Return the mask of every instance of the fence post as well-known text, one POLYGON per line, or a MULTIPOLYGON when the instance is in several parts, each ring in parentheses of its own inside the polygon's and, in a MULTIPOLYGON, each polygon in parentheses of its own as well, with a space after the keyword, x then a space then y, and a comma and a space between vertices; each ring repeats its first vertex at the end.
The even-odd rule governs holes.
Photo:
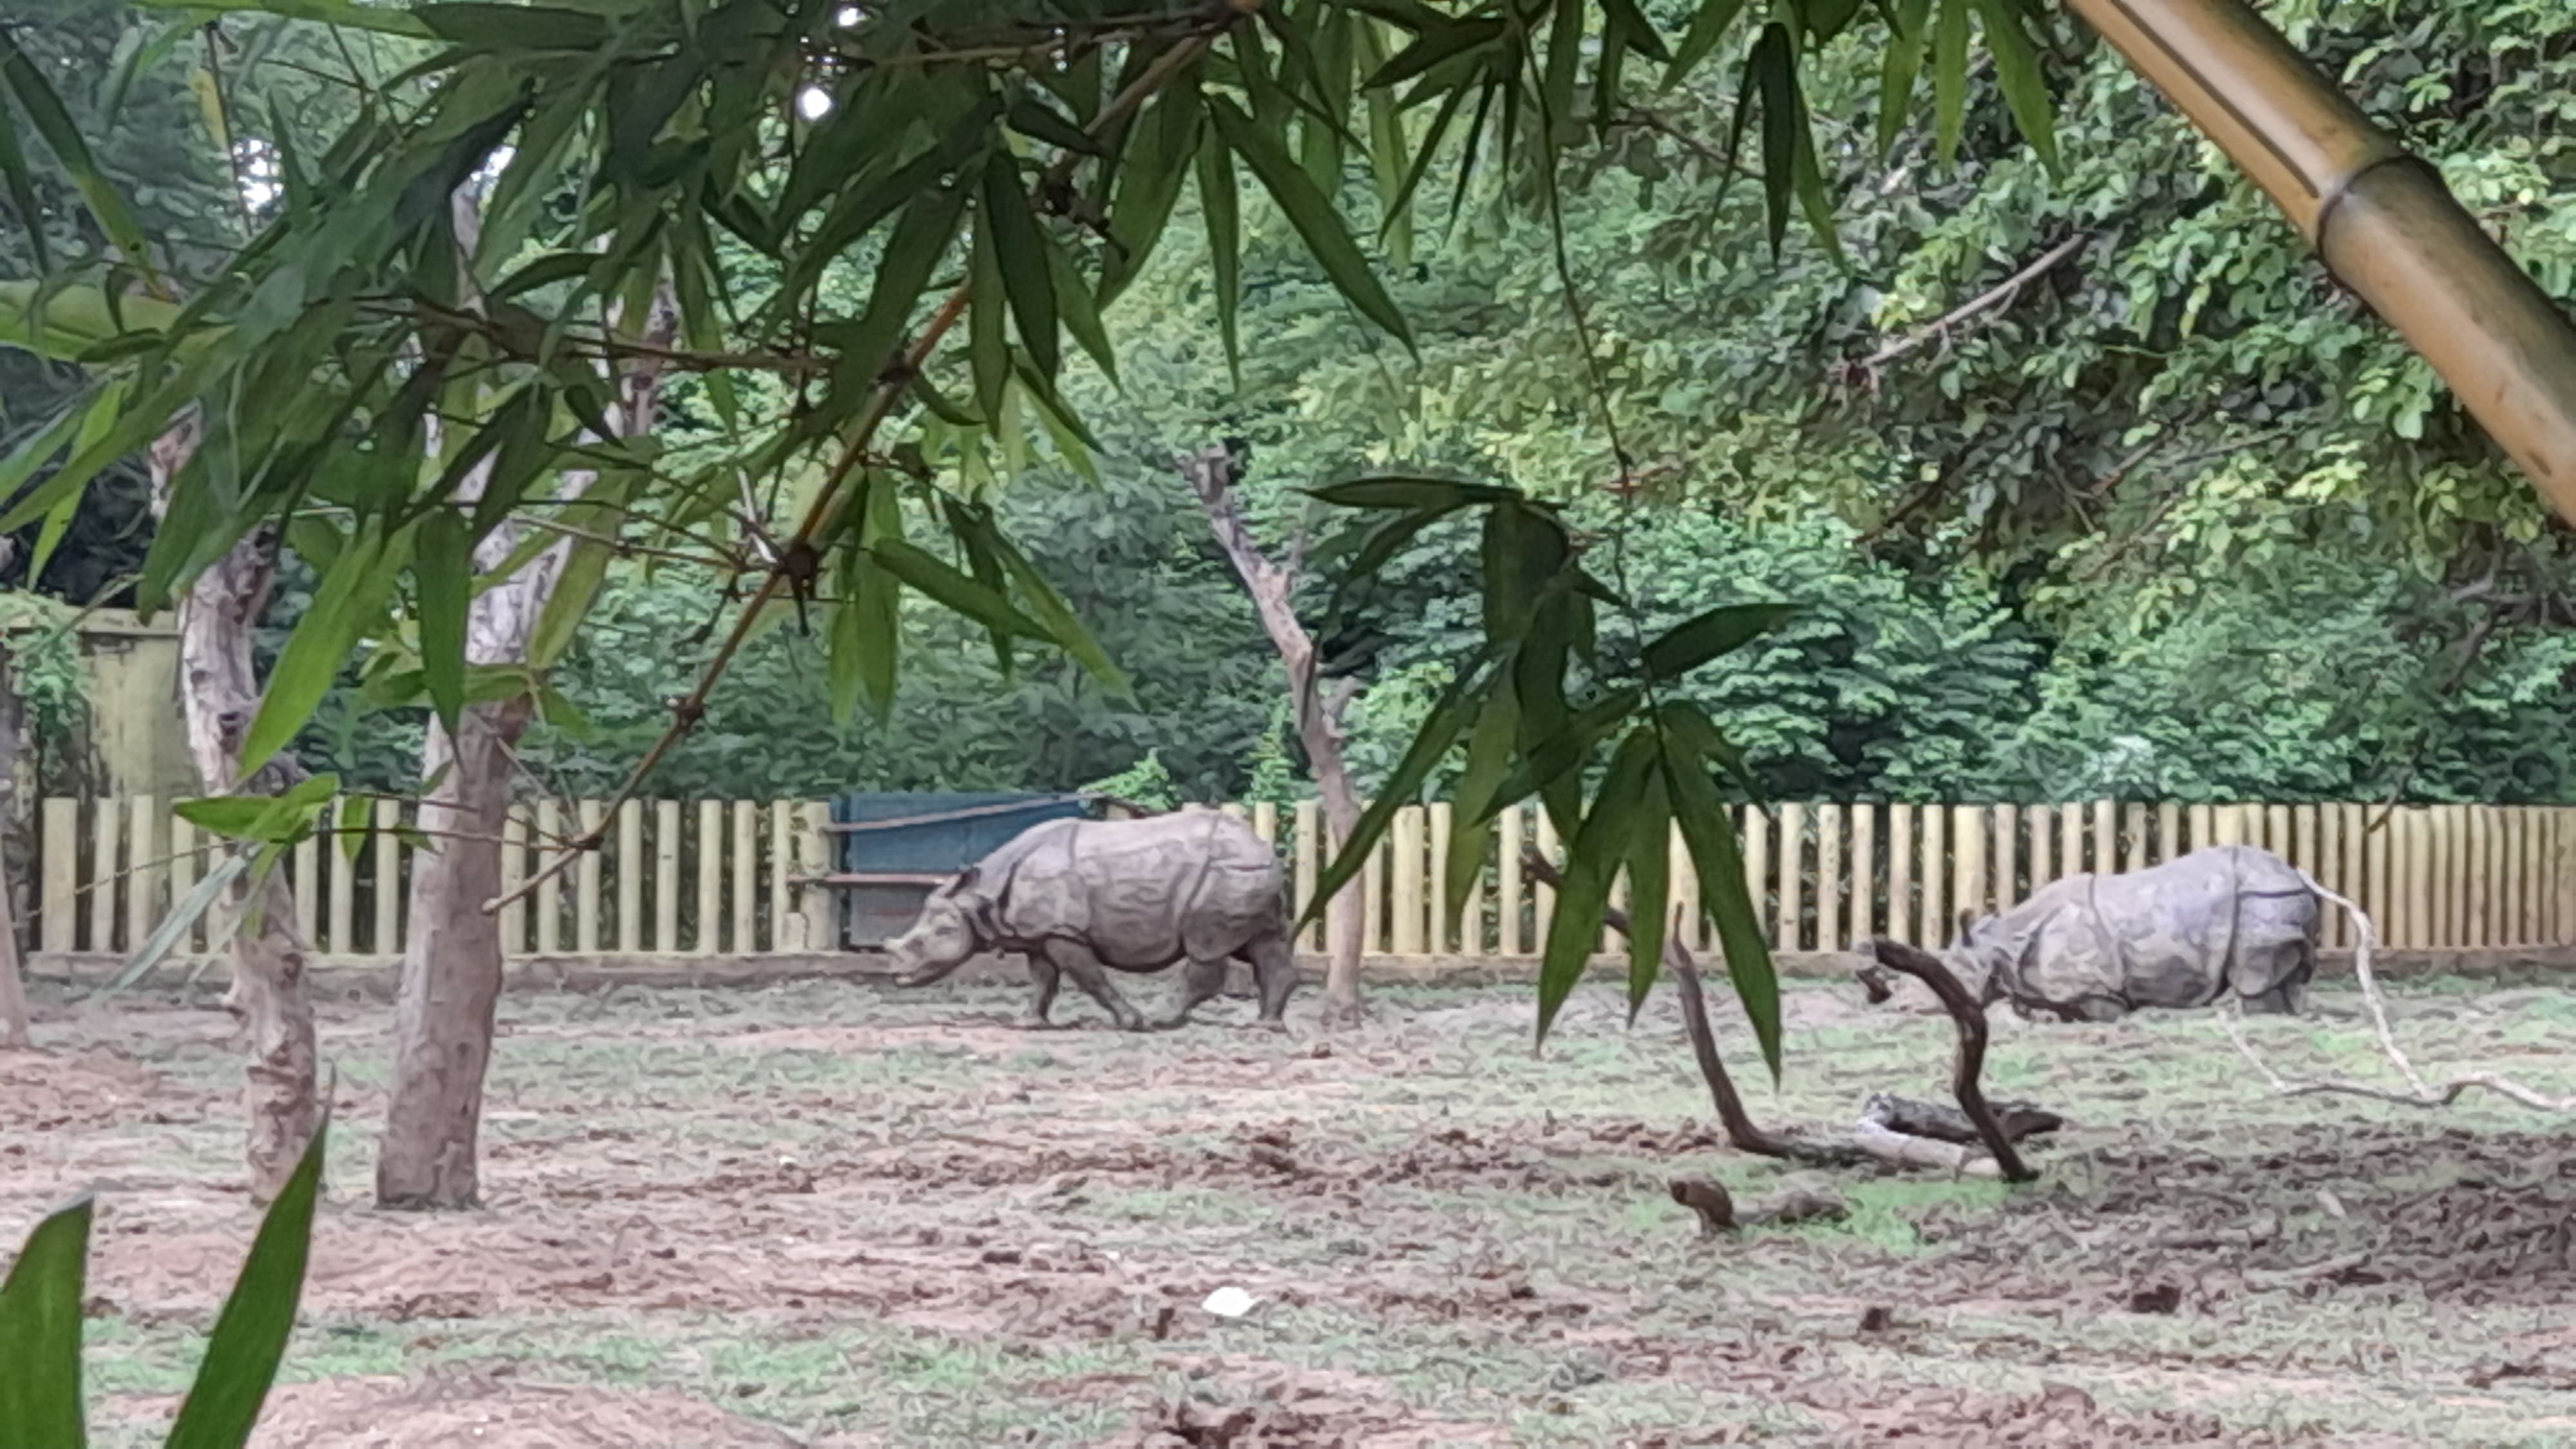
POLYGON ((1816 948, 1820 951, 1840 951, 1846 944, 1843 929, 1843 841, 1844 807, 1836 802, 1817 806, 1817 858, 1816 881, 1817 921, 1816 948))
POLYGON ((2028 883, 2034 894, 2045 885, 2059 878, 2057 855, 2054 836, 2056 812, 2046 805, 2034 805, 2026 818, 2030 858, 2028 883))
MULTIPOLYGON (((807 950, 820 952, 837 949, 842 943, 835 937, 835 893, 821 883, 807 884, 802 898, 807 950)), ((803 806, 802 852, 809 873, 819 875, 831 873, 837 869, 831 834, 823 828, 831 822, 829 801, 816 801, 803 806)))
POLYGON ((2529 811, 2525 806, 2510 806, 2502 811, 2503 848, 2508 862, 2505 912, 2498 931, 2509 945, 2528 945, 2536 940, 2529 917, 2531 895, 2529 811))
POLYGON ((2156 806, 2156 844, 2154 860, 2160 864, 2178 857, 2182 852, 2182 813, 2178 803, 2166 802, 2156 806))
POLYGON ((1914 943, 1917 917, 1914 907, 1913 877, 1915 872, 1914 806, 1893 802, 1889 805, 1890 833, 1889 851, 1890 877, 1887 920, 1889 935, 1899 942, 1914 943))
POLYGON ((371 838, 375 876, 373 910, 374 937, 371 954, 382 956, 400 956, 403 947, 400 933, 402 882, 400 851, 401 803, 393 800, 380 800, 374 805, 371 838))
POLYGON ((1392 914, 1391 953, 1400 956, 1420 956, 1424 951, 1425 813, 1420 805, 1406 805, 1395 812, 1389 851, 1391 872, 1389 908, 1392 914))
POLYGON ((681 802, 669 798, 655 802, 654 849, 655 861, 654 902, 655 930, 651 950, 663 953, 677 953, 680 949, 680 867, 682 847, 682 823, 681 802))
MULTIPOLYGON (((1743 845, 1742 856, 1748 900, 1757 930, 1761 930, 1769 919, 1771 871, 1769 858, 1770 820, 1758 805, 1748 803, 1742 810, 1743 845)), ((1775 921, 1772 932, 1774 949, 1779 949, 1775 921)))
POLYGON ((1874 937, 1877 930, 1877 803, 1856 802, 1852 810, 1851 876, 1851 937, 1854 943, 1874 937))
MULTIPOLYGON (((584 955, 596 954, 599 949, 603 871, 602 852, 596 849, 583 849, 576 863, 575 950, 584 955)), ((576 806, 580 837, 586 841, 594 837, 605 822, 604 801, 584 798, 576 806)))
MULTIPOLYGON (((2353 893, 2345 881, 2342 857, 2342 806, 2335 804, 2325 804, 2319 808, 2316 822, 2318 863, 2315 876, 2321 884, 2348 897, 2353 893)), ((2321 934, 2322 944, 2340 947, 2343 911, 2329 908, 2325 913, 2321 934)))
POLYGON ((757 803, 740 799, 731 803, 731 939, 728 946, 733 954, 751 955, 756 949, 758 841, 757 803))
POLYGON ((1523 806, 1516 804, 1503 809, 1499 817, 1497 868, 1497 941, 1499 954, 1510 957, 1526 954, 1522 910, 1525 892, 1522 858, 1525 836, 1523 806))
POLYGON ((2150 810, 2142 802, 2123 807, 2123 845, 2121 870, 2136 870, 2146 868, 2153 859, 2150 848, 2150 810))
POLYGON ((721 899, 723 839, 722 802, 702 799, 698 808, 695 936, 693 943, 695 954, 712 955, 718 950, 721 928, 721 899))
POLYGON ((2019 878, 2019 850, 2021 831, 2018 806, 2011 803, 1998 803, 1993 808, 1990 837, 1992 850, 1990 867, 1993 889, 1994 909, 1999 913, 2009 910, 2020 901, 2019 878))
POLYGON ((1667 878, 1670 883, 1670 901, 1675 923, 1672 928, 1681 944, 1695 952, 1706 949, 1701 889, 1697 873, 1679 824, 1669 827, 1667 878))
POLYGON ((2496 914, 2493 890, 2500 874, 2495 868, 2495 845, 2491 807, 2483 805, 2469 806, 2467 822, 2468 844, 2466 855, 2469 876, 2462 939, 2464 946, 2481 947, 2493 945, 2493 924, 2496 914))
POLYGON ((2554 888, 2551 892, 2553 915, 2551 937, 2554 942, 2565 943, 2576 939, 2576 827, 2576 810, 2556 806, 2548 811, 2548 828, 2554 888))
MULTIPOLYGON (((1534 893, 1534 954, 1543 954, 1549 937, 1555 896, 1555 891, 1544 883, 1536 883, 1534 893)), ((1543 805, 1533 805, 1531 809, 1535 820, 1536 843, 1541 856, 1551 864, 1562 867, 1562 856, 1554 821, 1543 805)))
MULTIPOLYGON (((291 883, 295 906, 296 934, 310 953, 320 951, 316 930, 321 889, 319 840, 309 835, 294 847, 291 883)), ((170 818, 172 879, 176 882, 178 865, 177 817, 170 818)), ((168 898, 174 910, 183 896, 184 890, 174 889, 168 898)))
POLYGON ((358 870, 358 860, 366 842, 363 837, 334 834, 333 855, 329 868, 327 921, 331 954, 345 956, 356 955, 354 902, 358 870))
MULTIPOLYGON (((192 891, 199 876, 195 829, 191 822, 174 814, 169 818, 169 832, 171 844, 170 899, 174 907, 192 891)), ((197 950, 202 926, 202 918, 183 932, 176 948, 180 954, 192 954, 197 950)), ((299 885, 298 891, 299 917, 309 913, 311 901, 307 892, 299 885)), ((318 952, 319 946, 307 929, 307 942, 318 952)))
POLYGON ((620 803, 617 812, 616 855, 614 862, 616 937, 619 952, 632 955, 643 950, 643 880, 645 869, 643 842, 643 808, 641 800, 629 799, 620 803))
POLYGON ((157 888, 164 871, 156 862, 161 853, 158 847, 158 819, 152 795, 138 794, 128 799, 128 872, 125 884, 125 950, 130 952, 142 946, 158 916, 157 888))
POLYGON ((1980 806, 1953 806, 1952 817, 1953 883, 1950 897, 1951 917, 1964 914, 1974 917, 1984 913, 1987 871, 1985 856, 1988 829, 1980 806))
MULTIPOLYGON (((1301 919, 1313 901, 1323 858, 1320 802, 1308 800, 1295 803, 1293 817, 1293 893, 1298 915, 1301 919)), ((1323 949, 1317 925, 1308 925, 1299 934, 1297 949, 1311 952, 1323 949)))
POLYGON ((1457 935, 1448 910, 1448 857, 1453 839, 1454 815, 1452 803, 1443 801, 1427 807, 1428 838, 1427 907, 1429 917, 1428 950, 1433 955, 1448 954, 1457 935))
POLYGON ((795 872, 795 805, 791 800, 779 799, 768 804, 769 838, 767 860, 769 951, 786 952, 797 948, 791 924, 792 876, 795 872))
MULTIPOLYGON (((561 948, 562 878, 559 871, 542 882, 537 891, 534 907, 536 922, 536 951, 542 955, 559 955, 561 948)), ((536 860, 541 863, 549 852, 559 848, 563 835, 560 804, 552 798, 546 798, 538 804, 535 824, 536 860)))
POLYGON ((39 912, 41 948, 48 952, 69 952, 74 950, 77 902, 77 823, 78 803, 76 799, 46 798, 41 805, 42 828, 41 863, 43 882, 39 912))
POLYGON ((1788 952, 1803 948, 1803 887, 1806 850, 1806 806, 1796 802, 1785 802, 1779 808, 1778 847, 1775 853, 1777 890, 1775 930, 1775 951, 1788 952))
POLYGON ((93 851, 87 880, 88 898, 89 950, 96 953, 113 952, 118 883, 118 842, 122 815, 112 797, 99 797, 92 802, 93 851))
POLYGON ((1948 850, 1946 831, 1949 812, 1936 804, 1922 810, 1923 864, 1921 874, 1921 944, 1936 951, 1950 940, 1946 893, 1948 850))
MULTIPOLYGON (((515 894, 526 878, 530 819, 525 805, 513 805, 505 816, 500 872, 502 891, 505 897, 515 894)), ((498 927, 504 957, 521 956, 527 949, 527 902, 513 901, 500 908, 498 927)))
MULTIPOLYGON (((1363 919, 1363 955, 1378 954, 1386 949, 1387 873, 1392 844, 1388 832, 1381 835, 1366 857, 1361 873, 1364 886, 1362 899, 1363 919)), ((1363 802, 1363 810, 1369 809, 1369 802, 1363 802)))

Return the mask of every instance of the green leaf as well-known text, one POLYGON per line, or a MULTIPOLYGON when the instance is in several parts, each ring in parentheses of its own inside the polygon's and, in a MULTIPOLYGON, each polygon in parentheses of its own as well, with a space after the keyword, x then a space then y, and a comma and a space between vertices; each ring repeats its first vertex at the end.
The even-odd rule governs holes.
POLYGON ((201 13, 261 14, 423 39, 434 39, 432 30, 411 10, 351 0, 133 0, 145 8, 182 10, 201 13))
POLYGON ((1083 130, 1081 126, 1030 95, 1024 94, 1010 102, 1005 112, 1006 123, 1016 132, 1062 149, 1095 156, 1103 154, 1104 148, 1099 140, 1083 130))
POLYGON ((1060 369, 1058 306, 1047 240, 1029 203, 1016 165, 1006 149, 987 154, 982 180, 982 225, 992 232, 996 257, 1021 342, 1044 374, 1052 379, 1060 369))
POLYGON ((1132 683, 1083 624, 1076 613, 1023 552, 996 533, 990 537, 994 550, 1033 615, 1044 626, 1044 637, 1059 646, 1117 700, 1133 705, 1136 699, 1132 683))
MULTIPOLYGON (((529 637, 525 662, 542 671, 561 661, 597 599, 618 546, 611 542, 622 530, 626 516, 623 510, 645 480, 642 473, 622 471, 599 476, 582 495, 579 506, 562 514, 565 523, 586 524, 601 537, 584 537, 571 540, 551 594, 547 597, 529 637)), ((545 547, 565 547, 565 540, 552 540, 545 547)))
POLYGON ((1714 50, 1742 9, 1744 0, 1701 0, 1661 84, 1662 90, 1670 91, 1698 67, 1714 50))
POLYGON ((1447 22, 1427 30, 1360 83, 1363 90, 1395 86, 1425 72, 1444 61, 1493 45, 1507 34, 1504 20, 1483 17, 1447 22))
MULTIPOLYGON (((68 409, 49 424, 23 441, 0 461, 0 500, 5 500, 16 493, 34 473, 62 451, 83 428, 98 400, 95 396, 86 403, 68 409)), ((28 576, 31 587, 38 574, 32 570, 28 576)))
POLYGON ((1487 656, 1460 673, 1438 701, 1352 831, 1321 872, 1303 920, 1320 920, 1331 899, 1362 870, 1399 809, 1417 802, 1423 782, 1475 717, 1483 692, 1493 687, 1499 677, 1487 656))
POLYGON ((17 131, 13 111, 5 102, 0 102, 0 183, 5 183, 7 197, 20 220, 21 234, 26 237, 37 272, 41 276, 54 270, 50 250, 41 224, 31 173, 17 131))
POLYGON ((1048 630, 1015 607, 1006 598, 918 546, 899 539, 883 539, 869 546, 869 555, 891 575, 950 609, 990 628, 1037 640, 1049 639, 1048 630))
POLYGON ((293 1173, 266 1212, 241 1272, 215 1323, 206 1354, 166 1442, 168 1449, 239 1449, 248 1442, 292 1332, 309 1263, 311 1231, 324 1163, 328 1118, 327 1108, 293 1173))
POLYGON ((1524 693, 1519 699, 1520 717, 1516 722, 1526 740, 1518 761, 1478 814, 1488 821, 1506 805, 1577 782, 1579 768, 1592 758, 1595 747, 1633 714, 1643 699, 1641 690, 1623 688, 1564 718, 1560 726, 1532 739, 1528 716, 1530 700, 1524 693))
POLYGON ((1937 155, 1944 167, 1953 164, 1963 129, 1967 80, 1967 54, 1970 0, 1940 0, 1933 40, 1933 74, 1937 155))
POLYGON ((1674 681, 1696 668, 1735 649, 1777 626, 1793 613, 1793 606, 1783 603, 1758 603, 1717 606, 1675 626, 1643 647, 1642 661, 1649 677, 1661 681, 1674 681))
POLYGON ((473 581, 470 543, 465 523, 452 508, 435 506, 420 522, 414 571, 418 610, 418 650, 425 686, 437 716, 452 737, 456 731, 463 704, 468 607, 473 581))
POLYGON ((0 1388, 0 1430, 11 1444, 37 1449, 76 1449, 85 1442, 85 1414, 82 1389, 81 1348, 87 1245, 93 1208, 86 1195, 42 1218, 23 1244, 0 1292, 0 1388))
POLYGON ((1897 0, 1891 23, 1892 34, 1882 65, 1877 114, 1876 147, 1882 163, 1888 158, 1902 133, 1907 118, 1926 43, 1925 28, 1931 14, 1932 0, 1897 0))
POLYGON ((1219 327, 1232 385, 1241 387, 1239 330, 1240 278, 1240 197, 1230 152, 1220 134, 1212 132, 1204 137, 1197 156, 1197 181, 1208 242, 1219 327))
POLYGON ((1361 253, 1337 211, 1278 142, 1277 137, 1261 128, 1229 99, 1214 95, 1208 98, 1208 115, 1234 151, 1241 155, 1280 208, 1338 291, 1361 313, 1411 349, 1415 346, 1407 323, 1361 253))
POLYGON ((1518 500, 1520 495, 1514 490, 1496 485, 1480 484, 1429 475, 1378 474, 1327 484, 1304 491, 1320 501, 1340 507, 1381 509, 1424 510, 1446 512, 1470 506, 1518 500))
POLYGON ((1046 248, 1058 310, 1064 326, 1113 386, 1119 382, 1116 354, 1091 291, 1066 250, 1049 239, 1046 248))
POLYGON ((238 778, 254 774, 300 731, 343 668, 362 630, 373 623, 399 576, 401 560, 381 532, 381 522, 371 522, 321 579, 310 607, 291 633, 272 670, 257 713, 243 743, 238 778))
POLYGON ((1661 768, 1661 741, 1654 741, 1655 767, 1647 771, 1627 856, 1630 926, 1629 1022, 1632 1026, 1659 975, 1669 921, 1671 850, 1671 799, 1661 768))
POLYGON ((1703 763, 1692 758, 1669 723, 1665 730, 1664 775, 1673 803, 1673 812, 1691 856, 1705 908, 1715 924, 1734 987, 1776 1083, 1780 1070, 1780 1003, 1777 976, 1745 878, 1734 826, 1703 763))
POLYGON ((1009 300, 989 227, 978 227, 972 239, 970 266, 969 356, 979 410, 988 425, 998 426, 1012 367, 1006 320, 1009 300))
POLYGON ((1655 760, 1651 729, 1643 725, 1622 741, 1571 844, 1562 886, 1556 893, 1540 971, 1537 1037, 1542 1044, 1565 1001, 1587 967, 1600 938, 1610 890, 1636 830, 1646 774, 1655 760))
POLYGON ((1638 7, 1634 0, 1603 0, 1605 18, 1614 20, 1627 45, 1648 60, 1663 63, 1670 63, 1674 55, 1665 45, 1655 26, 1638 7))
POLYGON ((895 695, 899 654, 900 597, 898 580, 878 563, 870 551, 876 544, 901 540, 902 524, 899 495, 890 479, 872 474, 861 480, 860 532, 843 557, 840 579, 843 599, 834 612, 830 680, 836 715, 848 719, 864 697, 879 720, 889 712, 895 695))
POLYGON ((420 5, 411 12, 436 36, 461 44, 508 54, 523 51, 597 51, 608 44, 612 35, 603 16, 564 7, 510 3, 479 3, 475 0, 455 0, 451 3, 420 5))
POLYGON ((1463 772, 1456 788, 1446 875, 1447 897, 1444 903, 1447 919, 1457 919, 1483 868, 1494 820, 1501 807, 1494 803, 1494 795, 1508 771, 1517 734, 1517 702, 1511 689, 1495 688, 1487 691, 1482 710, 1468 741, 1463 772))
POLYGON ((2023 29, 2022 19, 2008 0, 1978 0, 1988 46, 1995 59, 1997 81, 2017 126, 2051 174, 2062 171, 2053 130, 2054 107, 2034 49, 2023 29))
POLYGON ((1198 144, 1203 111, 1194 68, 1186 70, 1149 102, 1135 126, 1136 139, 1130 143, 1118 171, 1110 208, 1111 256, 1099 291, 1104 307, 1131 283, 1155 248, 1177 202, 1198 144))
MULTIPOLYGON (((232 853, 213 866, 156 924, 152 931, 110 980, 99 987, 88 999, 102 1002, 132 986, 171 954, 191 930, 213 907, 216 900, 251 864, 248 854, 232 853)), ((191 818, 180 808, 183 818, 191 818)))
POLYGON ((1800 125, 1794 38, 1785 25, 1775 22, 1765 26, 1748 59, 1743 85, 1760 96, 1762 127, 1762 170, 1766 200, 1767 240, 1776 259, 1784 239, 1795 182, 1800 125))
MULTIPOLYGON (((0 28, 0 80, 6 81, 32 126, 70 177, 103 233, 146 278, 155 278, 144 232, 120 192, 99 168, 71 115, 30 59, 18 49, 8 31, 0 28)), ((32 230, 35 220, 31 213, 27 219, 32 230)))
MULTIPOLYGON (((76 455, 99 447, 115 423, 126 389, 126 381, 120 377, 105 384, 78 413, 79 432, 72 446, 76 455)), ((32 553, 25 577, 30 588, 37 586, 76 514, 86 488, 67 491, 47 515, 32 553)), ((0 486, 0 497, 5 497, 15 485, 0 486)))

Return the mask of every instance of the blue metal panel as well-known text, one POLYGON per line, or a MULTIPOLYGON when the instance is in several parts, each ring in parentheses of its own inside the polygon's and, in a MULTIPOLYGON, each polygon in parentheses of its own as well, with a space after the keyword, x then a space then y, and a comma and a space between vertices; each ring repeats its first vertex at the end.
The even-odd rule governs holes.
POLYGON ((836 825, 865 827, 836 831, 843 942, 853 948, 878 947, 910 925, 930 889, 1027 829, 1050 819, 1089 817, 1091 807, 1085 796, 1012 793, 904 793, 848 792, 832 800, 832 817, 836 825))

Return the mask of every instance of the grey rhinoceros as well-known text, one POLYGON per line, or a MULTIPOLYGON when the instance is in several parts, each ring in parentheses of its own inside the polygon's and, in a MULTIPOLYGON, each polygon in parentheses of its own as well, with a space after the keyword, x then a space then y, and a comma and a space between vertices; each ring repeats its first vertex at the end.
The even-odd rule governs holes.
POLYGON ((2206 1007, 2233 991, 2249 1010, 2296 1013, 2314 970, 2322 903, 2302 873, 2279 857, 2254 846, 2230 845, 2201 849, 2149 869, 2113 875, 2080 874, 2053 882, 2009 910, 1966 924, 1942 958, 1982 1002, 2008 1001, 2027 1014, 2107 1022, 2136 1009, 2206 1007))
POLYGON ((1123 1030, 1143 1030, 1148 1023, 1113 987, 1103 968, 1142 974, 1189 962, 1178 1004, 1157 1026, 1173 1027, 1223 988, 1231 960, 1245 960, 1256 974, 1262 1027, 1284 1029, 1282 1012, 1297 982, 1284 874, 1274 849, 1239 819, 1218 812, 1192 812, 1128 820, 1056 820, 1025 830, 931 894, 914 925, 888 945, 905 987, 936 981, 979 952, 1016 952, 1026 957, 1035 988, 1019 1024, 1043 1028, 1063 974, 1094 998, 1123 1030))

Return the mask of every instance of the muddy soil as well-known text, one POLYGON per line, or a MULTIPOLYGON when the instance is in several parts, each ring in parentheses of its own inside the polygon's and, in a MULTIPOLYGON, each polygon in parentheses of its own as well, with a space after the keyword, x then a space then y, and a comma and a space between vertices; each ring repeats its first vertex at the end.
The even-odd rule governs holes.
MULTIPOLYGON (((1629 1031, 1614 986, 1578 995, 1543 1056, 1530 1051, 1530 1003, 1513 988, 1381 993, 1366 1029, 1323 1037, 1305 1000, 1287 1039, 1245 1030, 1250 1003, 1221 1003, 1193 1030, 1124 1037, 1070 1004, 1070 1030, 1010 1030, 1013 992, 817 982, 741 991, 637 990, 509 997, 488 1110, 483 1209, 448 1215, 378 1213, 367 1204, 390 1012, 352 999, 324 1007, 325 1054, 340 1074, 333 1155, 302 1319, 261 1445, 1100 1445, 2554 1443, 2576 1438, 2576 1150, 2560 1125, 2498 1101, 2425 1112, 2340 1098, 2272 1099, 2205 1020, 2000 1029, 1991 1085, 2066 1115, 2032 1186, 1786 1170, 1730 1153, 1713 1130, 1668 1001, 1629 1031), (1799 1190, 1841 1196, 1848 1218, 1706 1240, 1665 1188, 1673 1176, 1715 1177, 1749 1206, 1799 1190), (1228 1316, 1207 1303, 1230 1287, 1251 1306, 1228 1316)), ((85 1189, 101 1200, 89 1293, 89 1378, 101 1443, 157 1443, 256 1220, 240 1184, 236 1051, 211 997, 77 1004, 41 993, 37 1055, 0 1056, 0 1235, 13 1244, 42 1209, 85 1189)), ((1942 1022, 1875 1016, 1824 985, 1793 989, 1784 1087, 1755 1094, 1766 1121, 1831 1130, 1878 1089, 1937 1097, 1948 1063, 1942 1022)), ((2398 1024, 2424 1065, 2492 1065, 2559 1092, 2576 1085, 2576 999, 2552 990, 2494 993, 2410 983, 2398 1024)), ((2251 1028, 2284 1069, 2373 1070, 2352 998, 2324 992, 2322 1019, 2251 1028)), ((1757 1084, 1760 1060, 1739 1025, 1726 1047, 1757 1084)))

